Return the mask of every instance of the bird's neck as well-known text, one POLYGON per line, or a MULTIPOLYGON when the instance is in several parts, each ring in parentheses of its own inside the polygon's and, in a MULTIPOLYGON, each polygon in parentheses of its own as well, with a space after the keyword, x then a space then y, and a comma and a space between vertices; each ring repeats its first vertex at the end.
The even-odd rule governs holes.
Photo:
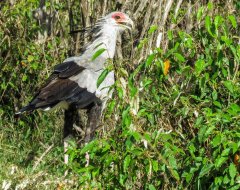
POLYGON ((84 52, 84 54, 88 55, 90 57, 94 57, 92 56, 99 54, 95 52, 103 52, 98 56, 105 59, 112 58, 114 57, 116 46, 118 31, 116 28, 116 27, 110 25, 104 24, 98 32, 94 34, 94 38, 93 42, 89 44, 84 52))

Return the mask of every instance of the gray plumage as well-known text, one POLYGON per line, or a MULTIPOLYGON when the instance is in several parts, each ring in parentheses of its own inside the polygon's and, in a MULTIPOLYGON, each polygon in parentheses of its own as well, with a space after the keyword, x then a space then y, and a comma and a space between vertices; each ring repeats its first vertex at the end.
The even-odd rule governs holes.
POLYGON ((54 67, 54 70, 44 86, 40 89, 28 105, 19 110, 18 115, 26 111, 32 111, 36 109, 41 109, 48 110, 58 105, 62 105, 66 109, 73 105, 81 109, 88 107, 96 102, 101 102, 103 108, 107 99, 111 96, 111 92, 109 92, 109 87, 114 84, 114 75, 113 71, 109 73, 99 87, 97 87, 97 80, 105 68, 105 63, 107 59, 112 59, 114 56, 117 38, 120 33, 127 28, 129 29, 133 26, 133 22, 126 14, 119 12, 113 12, 100 20, 92 30, 93 36, 93 41, 85 45, 83 54, 77 57, 71 57, 67 59, 62 63, 54 67), (100 56, 93 60, 93 56, 99 49, 106 49, 100 56))

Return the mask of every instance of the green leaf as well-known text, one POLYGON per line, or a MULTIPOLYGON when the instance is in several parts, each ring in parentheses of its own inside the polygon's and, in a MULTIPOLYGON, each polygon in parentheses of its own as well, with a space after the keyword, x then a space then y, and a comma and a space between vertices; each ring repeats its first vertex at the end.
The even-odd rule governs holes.
POLYGON ((230 181, 229 177, 227 176, 229 175, 225 175, 223 181, 224 184, 228 184, 230 181))
POLYGON ((91 150, 92 150, 93 147, 96 147, 96 141, 91 141, 91 142, 85 145, 81 150, 81 154, 83 154, 91 150))
POLYGON ((159 169, 158 166, 158 161, 156 160, 152 160, 152 163, 153 169, 156 173, 159 169))
POLYGON ((180 54, 178 53, 174 53, 174 56, 181 62, 185 62, 185 58, 180 54))
POLYGON ((126 175, 120 174, 120 178, 119 181, 122 186, 124 186, 125 181, 126 181, 127 176, 126 175))
POLYGON ((215 128, 215 126, 209 126, 206 131, 204 135, 205 139, 206 138, 211 134, 212 134, 212 132, 215 128))
POLYGON ((199 142, 203 142, 204 140, 205 135, 207 128, 207 127, 205 124, 204 126, 200 126, 202 127, 200 128, 198 134, 198 138, 199 142))
POLYGON ((176 170, 172 170, 172 172, 171 173, 176 180, 179 181, 180 179, 178 172, 176 170))
POLYGON ((116 104, 116 100, 112 100, 108 105, 108 110, 111 114, 114 109, 116 104))
POLYGON ((40 67, 39 66, 37 62, 33 62, 32 61, 31 66, 34 70, 36 70, 40 67))
POLYGON ((229 15, 228 18, 231 22, 232 26, 235 28, 237 28, 237 23, 236 19, 234 15, 229 15))
POLYGON ((210 1, 207 5, 208 9, 211 10, 213 9, 213 3, 211 2, 210 1))
POLYGON ((231 150, 230 148, 227 148, 223 150, 221 154, 221 156, 229 156, 229 154, 231 150))
POLYGON ((144 88, 145 88, 153 82, 152 79, 145 78, 143 82, 143 84, 144 88))
POLYGON ((223 83, 226 88, 232 93, 234 92, 234 86, 232 82, 233 81, 224 81, 223 83))
POLYGON ((222 138, 221 139, 221 134, 219 134, 215 136, 211 143, 212 143, 213 147, 219 146, 221 142, 222 138))
POLYGON ((144 137, 148 142, 151 142, 151 135, 150 135, 146 133, 145 132, 144 137))
POLYGON ((135 139, 137 141, 141 140, 142 137, 140 133, 135 131, 134 131, 131 133, 132 135, 135 139))
POLYGON ((125 173, 126 171, 127 173, 128 169, 131 159, 130 155, 127 155, 124 160, 124 162, 123 167, 125 173))
POLYGON ((107 50, 104 48, 100 48, 100 49, 96 51, 92 57, 92 61, 93 61, 98 57, 105 51, 107 50))
POLYGON ((177 169, 177 161, 176 160, 173 156, 169 156, 168 161, 171 167, 175 169, 177 169))
POLYGON ((220 102, 216 101, 214 101, 213 104, 219 108, 222 108, 222 106, 220 102))
POLYGON ((218 94, 216 90, 213 90, 212 95, 213 100, 216 101, 218 97, 218 94))
POLYGON ((233 116, 238 116, 236 115, 240 114, 240 106, 236 105, 238 104, 233 103, 233 105, 232 103, 227 111, 227 112, 233 116))
POLYGON ((195 148, 194 144, 190 144, 188 148, 191 153, 192 153, 196 152, 196 148, 195 148))
POLYGON ((123 76, 129 77, 128 76, 128 71, 127 73, 126 69, 122 68, 119 69, 121 70, 119 70, 123 76))
POLYGON ((231 178, 233 179, 237 174, 237 170, 234 164, 232 162, 229 167, 229 173, 231 178))
POLYGON ((204 176, 209 173, 212 168, 214 165, 212 164, 207 164, 203 166, 200 172, 198 177, 200 178, 204 176))
POLYGON ((197 76, 199 76, 202 71, 203 71, 206 66, 206 64, 204 60, 200 59, 196 61, 195 64, 195 71, 197 76))
POLYGON ((29 55, 27 59, 29 61, 27 62, 32 62, 34 60, 34 56, 30 55, 29 55))
POLYGON ((149 30, 148 33, 149 34, 151 34, 156 31, 158 27, 156 25, 152 25, 149 30))
POLYGON ((204 11, 204 7, 200 7, 197 13, 197 21, 199 21, 203 18, 202 17, 204 11))
POLYGON ((117 87, 118 96, 121 100, 123 97, 124 93, 122 88, 121 87, 117 87))
POLYGON ((216 185, 221 185, 223 181, 223 177, 222 176, 220 177, 215 177, 214 182, 216 185))
POLYGON ((146 61, 145 67, 147 67, 152 63, 155 56, 155 54, 150 54, 152 55, 149 55, 146 61))
MULTIPOLYGON (((230 141, 229 146, 232 150, 232 154, 235 154, 237 151, 239 146, 238 145, 236 142, 231 142, 230 141)), ((238 134, 238 139, 240 136, 240 134, 238 134)))
POLYGON ((226 45, 229 46, 232 44, 232 40, 229 38, 227 37, 229 36, 221 36, 221 40, 224 42, 225 42, 226 45))
POLYGON ((122 116, 122 121, 124 126, 129 127, 131 123, 132 119, 131 120, 131 115, 129 113, 130 107, 129 107, 123 111, 122 116))
POLYGON ((187 178, 186 179, 186 182, 189 183, 191 181, 192 177, 194 174, 195 173, 189 172, 190 173, 184 172, 182 176, 183 177, 187 178))
POLYGON ((219 24, 220 26, 223 20, 223 18, 221 16, 217 15, 214 19, 214 24, 217 29, 219 26, 219 24))
POLYGON ((139 90, 135 87, 131 87, 133 88, 130 88, 130 96, 133 97, 135 96, 138 91, 139 90))
POLYGON ((221 157, 217 158, 215 162, 215 166, 218 168, 226 161, 228 160, 228 157, 221 157))
POLYGON ((151 183, 149 186, 149 190, 156 190, 156 189, 151 183))
POLYGON ((168 35, 168 39, 171 40, 173 39, 173 31, 172 30, 168 30, 167 35, 168 35))
POLYGON ((211 30, 212 23, 210 17, 211 16, 206 16, 205 21, 205 26, 209 34, 213 37, 213 34, 211 30))
POLYGON ((22 78, 22 81, 26 81, 28 78, 28 77, 25 73, 22 78))
POLYGON ((143 38, 145 39, 141 40, 137 48, 139 49, 143 48, 144 45, 148 42, 148 38, 143 38))
POLYGON ((95 177, 99 175, 100 169, 101 168, 96 168, 98 169, 93 169, 92 173, 93 177, 95 177))
POLYGON ((106 77, 108 75, 109 71, 108 69, 105 69, 101 74, 98 79, 97 82, 97 89, 99 87, 106 77))

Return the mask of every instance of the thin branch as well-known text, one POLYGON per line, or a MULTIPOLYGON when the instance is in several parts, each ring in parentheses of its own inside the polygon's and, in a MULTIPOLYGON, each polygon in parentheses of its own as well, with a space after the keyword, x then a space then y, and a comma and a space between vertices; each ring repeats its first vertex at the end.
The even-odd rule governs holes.
POLYGON ((54 144, 53 144, 46 149, 46 150, 41 156, 35 163, 33 167, 33 172, 35 170, 43 159, 50 151, 54 146, 54 144))

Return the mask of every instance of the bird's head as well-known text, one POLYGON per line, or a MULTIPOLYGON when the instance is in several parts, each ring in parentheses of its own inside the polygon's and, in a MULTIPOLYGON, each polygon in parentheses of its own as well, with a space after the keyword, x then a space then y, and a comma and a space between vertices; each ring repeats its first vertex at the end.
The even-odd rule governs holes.
POLYGON ((105 19, 106 23, 118 28, 121 32, 122 31, 126 29, 130 29, 129 30, 133 29, 134 25, 132 20, 129 17, 129 16, 124 13, 120 12, 113 12, 111 13, 104 17, 106 18, 105 19))
POLYGON ((95 52, 103 48, 108 50, 101 54, 101 57, 106 58, 113 58, 114 56, 116 45, 117 38, 118 34, 122 32, 127 29, 132 30, 134 26, 132 21, 129 17, 129 16, 124 13, 120 12, 113 12, 98 20, 94 26, 90 31, 89 33, 92 34, 92 41, 85 46, 83 51, 87 54, 92 55, 92 52, 95 52))

